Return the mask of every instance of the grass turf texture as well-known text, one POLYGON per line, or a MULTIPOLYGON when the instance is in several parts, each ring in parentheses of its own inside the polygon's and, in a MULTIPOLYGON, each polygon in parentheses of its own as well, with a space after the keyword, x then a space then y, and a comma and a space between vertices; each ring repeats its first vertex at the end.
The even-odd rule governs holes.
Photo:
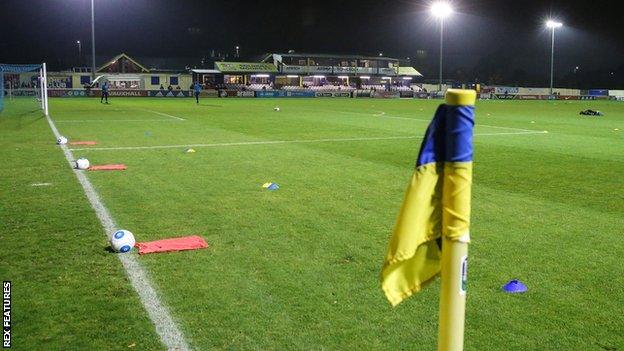
MULTIPOLYGON (((141 257, 160 294, 195 349, 236 350, 357 350, 436 349, 439 281, 393 310, 381 295, 378 278, 386 247, 425 128, 439 101, 419 100, 327 99, 204 99, 198 106, 190 99, 111 99, 110 106, 93 99, 51 99, 51 113, 61 133, 73 140, 98 140, 100 147, 183 145, 165 149, 74 151, 75 157, 87 156, 92 164, 125 163, 130 169, 122 172, 95 172, 87 174, 120 226, 133 231, 139 242, 195 233, 204 236, 211 249, 141 257), (194 147, 198 153, 186 154, 184 145, 271 141, 366 138, 407 137, 400 139, 194 147), (267 181, 279 183, 280 189, 272 193, 260 187, 267 181)), ((477 107, 469 293, 467 303, 466 350, 624 350, 624 293, 622 179, 624 172, 624 104, 613 102, 547 102, 479 101, 477 107), (499 290, 511 278, 520 278, 530 287, 527 295, 509 296, 499 290), (597 119, 578 116, 580 109, 600 109, 606 115, 597 119), (520 130, 548 130, 549 134, 517 134, 520 130)), ((41 114, 21 112, 9 105, 0 117, 2 155, 1 250, 0 276, 14 282, 14 344, 16 349, 64 348, 123 349, 135 342, 137 349, 156 349, 162 346, 115 256, 105 251, 107 242, 90 207, 41 114), (35 182, 52 182, 49 187, 30 187, 35 182)))

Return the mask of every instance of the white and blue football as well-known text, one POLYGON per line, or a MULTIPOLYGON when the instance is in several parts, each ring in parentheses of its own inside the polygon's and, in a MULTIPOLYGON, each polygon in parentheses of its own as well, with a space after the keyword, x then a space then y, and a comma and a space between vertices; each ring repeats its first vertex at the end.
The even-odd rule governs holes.
POLYGON ((135 240, 134 236, 130 231, 126 230, 118 230, 111 234, 110 241, 111 247, 115 252, 124 253, 131 251, 135 244, 135 240))
POLYGON ((68 140, 67 138, 63 136, 59 136, 57 139, 57 144, 59 145, 63 145, 67 144, 68 140))
POLYGON ((89 160, 83 157, 81 157, 75 161, 76 167, 78 169, 85 170, 89 168, 90 167, 90 163, 89 160))

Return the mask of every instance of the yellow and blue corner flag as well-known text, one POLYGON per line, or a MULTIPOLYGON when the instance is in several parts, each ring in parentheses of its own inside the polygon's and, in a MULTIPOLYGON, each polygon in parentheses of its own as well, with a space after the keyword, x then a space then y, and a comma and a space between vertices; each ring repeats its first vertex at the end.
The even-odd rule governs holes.
POLYGON ((454 90, 447 91, 446 103, 439 106, 426 132, 416 163, 416 167, 410 182, 390 240, 381 275, 382 288, 389 301, 394 307, 411 295, 419 291, 436 276, 440 273, 441 245, 443 236, 452 240, 469 241, 470 198, 471 194, 472 170, 475 90, 454 90))

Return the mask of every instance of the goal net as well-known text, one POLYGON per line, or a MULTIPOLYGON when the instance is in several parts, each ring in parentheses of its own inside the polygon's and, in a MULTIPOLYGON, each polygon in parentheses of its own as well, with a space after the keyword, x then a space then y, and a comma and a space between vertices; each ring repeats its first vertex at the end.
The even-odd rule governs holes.
POLYGON ((34 112, 42 109, 47 115, 47 88, 45 83, 46 79, 46 71, 45 64, 26 65, 18 64, 0 64, 0 112, 13 113, 34 112))

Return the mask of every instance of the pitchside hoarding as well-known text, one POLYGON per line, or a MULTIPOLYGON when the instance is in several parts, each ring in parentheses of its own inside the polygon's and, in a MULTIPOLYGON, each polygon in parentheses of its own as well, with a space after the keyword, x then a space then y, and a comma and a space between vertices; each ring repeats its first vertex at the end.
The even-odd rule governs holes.
POLYGON ((86 97, 88 93, 84 90, 61 89, 48 89, 48 96, 51 97, 86 97))
MULTIPOLYGON (((148 95, 148 91, 144 90, 112 90, 112 88, 109 92, 109 96, 112 97, 147 97, 148 95)), ((90 90, 87 94, 92 97, 94 96, 99 97, 101 96, 101 90, 97 89, 99 90, 90 90)))
POLYGON ((218 94, 219 97, 223 98, 230 97, 247 98, 251 98, 255 97, 254 91, 248 91, 228 90, 220 90, 218 94))
POLYGON ((317 97, 331 97, 335 98, 338 97, 349 98, 351 97, 351 93, 349 92, 339 92, 334 91, 330 92, 316 92, 315 95, 317 97))
POLYGON ((315 97, 315 93, 310 91, 294 91, 272 90, 264 90, 262 91, 256 91, 254 95, 258 98, 271 98, 284 97, 288 98, 290 97, 294 98, 311 97, 315 97))
POLYGON ((174 90, 170 91, 166 90, 149 90, 151 91, 147 91, 147 96, 152 97, 171 97, 169 98, 176 97, 190 97, 191 95, 192 94, 188 91, 180 90, 174 90))

